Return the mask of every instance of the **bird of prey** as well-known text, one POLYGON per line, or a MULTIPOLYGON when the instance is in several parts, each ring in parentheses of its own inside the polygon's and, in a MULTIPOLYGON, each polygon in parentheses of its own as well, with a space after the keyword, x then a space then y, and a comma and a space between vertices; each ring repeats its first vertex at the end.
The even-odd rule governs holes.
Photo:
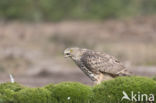
POLYGON ((105 80, 109 80, 119 76, 129 76, 130 74, 126 69, 116 58, 105 53, 100 52, 87 49, 75 48, 68 48, 64 50, 64 56, 66 57, 70 57, 84 73, 96 84, 98 84, 105 80))

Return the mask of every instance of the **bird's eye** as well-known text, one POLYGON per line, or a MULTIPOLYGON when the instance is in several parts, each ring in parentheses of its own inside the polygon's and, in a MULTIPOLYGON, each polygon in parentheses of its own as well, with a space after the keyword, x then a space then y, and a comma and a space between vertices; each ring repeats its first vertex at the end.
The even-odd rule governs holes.
POLYGON ((66 55, 71 55, 68 53, 66 53, 66 55))

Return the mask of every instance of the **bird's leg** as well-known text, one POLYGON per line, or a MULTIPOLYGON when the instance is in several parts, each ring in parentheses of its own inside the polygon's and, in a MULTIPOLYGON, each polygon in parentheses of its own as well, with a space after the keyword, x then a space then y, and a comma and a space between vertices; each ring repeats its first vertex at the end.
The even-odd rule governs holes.
POLYGON ((104 78, 103 74, 99 73, 101 74, 99 74, 95 77, 97 78, 95 82, 94 80, 94 83, 95 85, 100 84, 103 80, 103 76, 104 78))
POLYGON ((97 80, 93 82, 95 83, 93 84, 99 84, 103 81, 105 81, 113 79, 110 75, 106 74, 104 74, 100 73, 97 77, 97 80))
POLYGON ((105 81, 113 79, 113 77, 107 74, 103 74, 102 81, 105 81))

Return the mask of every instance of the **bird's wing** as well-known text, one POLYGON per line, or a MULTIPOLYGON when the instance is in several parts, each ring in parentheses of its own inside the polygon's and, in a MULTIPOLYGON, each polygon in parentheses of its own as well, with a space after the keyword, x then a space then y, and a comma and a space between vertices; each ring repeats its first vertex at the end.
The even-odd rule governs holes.
POLYGON ((113 76, 117 76, 120 71, 123 71, 125 68, 117 59, 109 55, 103 53, 91 51, 87 51, 89 52, 86 52, 82 55, 81 60, 86 67, 91 71, 95 73, 100 73, 98 72, 109 74, 113 76))

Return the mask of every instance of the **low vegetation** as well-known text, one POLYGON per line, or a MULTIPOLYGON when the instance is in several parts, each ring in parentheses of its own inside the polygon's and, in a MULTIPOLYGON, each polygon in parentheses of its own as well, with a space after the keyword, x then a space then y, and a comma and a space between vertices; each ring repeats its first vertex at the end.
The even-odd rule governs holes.
POLYGON ((57 99, 58 103, 90 103, 90 100, 93 94, 91 87, 78 83, 67 82, 63 82, 63 83, 56 84, 54 87, 52 84, 52 88, 48 88, 48 89, 51 93, 51 96, 57 99))
MULTIPOLYGON (((94 87, 93 86, 94 97, 94 101, 98 103, 117 103, 121 102, 122 97, 123 97, 123 90, 130 98, 131 100, 132 91, 135 96, 136 93, 136 100, 139 101, 138 98, 140 99, 142 93, 143 94, 147 94, 149 96, 150 94, 154 94, 155 96, 156 92, 156 82, 153 80, 148 78, 142 77, 124 77, 120 78, 117 78, 113 80, 106 82, 101 83, 101 84, 94 87)), ((122 102, 125 103, 131 103, 131 101, 123 100, 122 102)), ((144 96, 144 101, 146 101, 144 96)), ((133 100, 134 102, 134 99, 133 100)))
POLYGON ((103 0, 99 1, 87 0, 68 0, 64 1, 60 0, 38 0, 38 3, 34 0, 4 0, 6 1, 1 0, 0 3, 0 18, 8 20, 19 19, 24 20, 39 21, 44 20, 55 21, 62 20, 67 19, 65 20, 74 19, 98 19, 115 18, 129 16, 134 16, 151 14, 155 14, 156 6, 156 1, 154 0, 120 0, 116 1, 112 0, 103 0))
MULTIPOLYGON (((143 94, 148 94, 146 95, 152 94, 156 95, 156 82, 153 80, 149 78, 141 77, 120 77, 113 80, 107 81, 93 87, 87 86, 79 83, 73 82, 65 82, 57 84, 50 84, 46 86, 39 88, 30 88, 22 86, 17 83, 4 83, 0 84, 0 103, 118 103, 116 102, 125 103, 132 103, 131 99, 129 101, 125 99, 121 101, 121 100, 123 96, 123 90, 130 98, 132 90, 135 95, 137 95, 136 98, 137 98, 143 94)), ((145 97, 144 100, 145 102, 145 97)))
POLYGON ((4 84, 0 84, 0 103, 14 103, 15 101, 14 97, 16 93, 17 93, 24 89, 25 88, 27 87, 22 86, 17 83, 2 83, 4 84))
POLYGON ((55 99, 50 95, 50 91, 46 90, 48 89, 40 88, 28 88, 24 89, 18 92, 14 95, 14 99, 15 101, 13 102, 18 103, 51 103, 55 101, 55 99))

